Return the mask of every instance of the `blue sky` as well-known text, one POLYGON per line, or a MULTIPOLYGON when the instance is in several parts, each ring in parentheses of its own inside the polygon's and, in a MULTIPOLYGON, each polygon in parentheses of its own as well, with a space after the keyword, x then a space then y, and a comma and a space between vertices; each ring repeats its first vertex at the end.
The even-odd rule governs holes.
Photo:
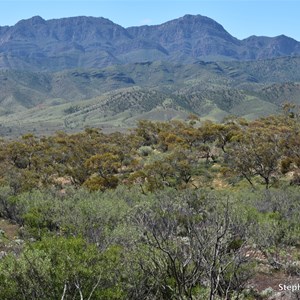
POLYGON ((61 0, 35 0, 31 1, 23 0, 0 0, 0 26, 9 25, 14 25, 18 20, 30 18, 35 15, 39 15, 45 19, 49 19, 82 15, 107 18, 123 27, 160 24, 169 20, 177 18, 187 14, 200 14, 212 18, 221 24, 230 33, 234 36, 240 39, 245 38, 251 35, 258 35, 273 36, 284 34, 300 41, 300 0, 229 0, 130 0, 61 0))

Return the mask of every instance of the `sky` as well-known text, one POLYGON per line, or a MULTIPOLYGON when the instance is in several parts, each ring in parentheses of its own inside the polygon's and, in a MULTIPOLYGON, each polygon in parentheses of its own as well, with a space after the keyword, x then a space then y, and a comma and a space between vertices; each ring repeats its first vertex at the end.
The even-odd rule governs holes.
POLYGON ((212 18, 219 23, 232 35, 240 39, 248 37, 252 35, 272 37, 283 34, 300 41, 300 0, 190 0, 85 0, 33 0, 29 1, 25 0, 0 0, 0 26, 13 25, 22 19, 26 19, 38 15, 47 20, 50 19, 75 16, 85 16, 104 17, 124 27, 146 25, 155 25, 190 14, 194 15, 198 14, 212 18))

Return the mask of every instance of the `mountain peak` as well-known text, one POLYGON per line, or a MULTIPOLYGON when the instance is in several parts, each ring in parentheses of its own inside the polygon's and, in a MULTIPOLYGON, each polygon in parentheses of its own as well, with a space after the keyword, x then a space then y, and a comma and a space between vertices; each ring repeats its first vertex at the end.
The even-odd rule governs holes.
POLYGON ((218 23, 214 20, 206 16, 201 15, 199 14, 195 15, 189 14, 187 14, 182 17, 165 22, 164 24, 169 23, 185 23, 200 24, 205 24, 216 25, 216 24, 222 28, 224 27, 218 23))
POLYGON ((179 19, 188 20, 193 20, 201 22, 206 21, 208 21, 216 23, 216 21, 206 16, 205 16, 198 14, 194 15, 190 14, 187 14, 182 17, 178 19, 181 20, 179 19))
POLYGON ((196 20, 194 19, 198 20, 209 19, 209 18, 199 14, 195 15, 189 14, 187 14, 182 17, 178 19, 189 20, 196 20))
POLYGON ((107 24, 111 24, 120 26, 114 23, 110 20, 106 18, 102 17, 87 16, 81 15, 83 16, 76 16, 63 18, 53 19, 49 20, 49 22, 68 23, 73 23, 77 24, 82 23, 95 23, 99 24, 100 23, 107 24))
POLYGON ((31 25, 36 25, 45 24, 46 22, 43 18, 37 15, 38 16, 34 16, 28 19, 24 19, 19 21, 16 25, 16 26, 21 25, 27 24, 33 26, 31 25))
POLYGON ((297 42, 296 40, 283 34, 277 36, 274 38, 280 41, 292 41, 297 42))
POLYGON ((221 24, 220 24, 216 21, 206 16, 204 16, 199 14, 195 15, 187 14, 182 17, 171 21, 169 22, 186 22, 192 24, 201 25, 205 25, 214 27, 219 29, 220 30, 225 30, 221 24))

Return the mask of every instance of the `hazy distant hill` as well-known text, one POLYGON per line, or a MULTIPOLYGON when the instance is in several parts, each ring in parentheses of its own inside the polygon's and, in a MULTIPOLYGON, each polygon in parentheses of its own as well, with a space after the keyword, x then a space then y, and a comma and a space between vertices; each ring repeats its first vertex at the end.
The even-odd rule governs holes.
POLYGON ((37 16, 27 20, 19 21, 16 25, 9 27, 0 27, 0 69, 11 69, 39 71, 56 71, 75 68, 96 68, 119 64, 160 60, 187 63, 197 60, 215 61, 226 60, 236 60, 263 59, 300 54, 300 43, 285 36, 280 36, 273 38, 252 36, 244 40, 239 40, 230 35, 222 26, 210 18, 198 15, 187 15, 181 18, 167 22, 161 25, 124 28, 104 18, 86 17, 75 17, 50 20, 46 21, 37 16))

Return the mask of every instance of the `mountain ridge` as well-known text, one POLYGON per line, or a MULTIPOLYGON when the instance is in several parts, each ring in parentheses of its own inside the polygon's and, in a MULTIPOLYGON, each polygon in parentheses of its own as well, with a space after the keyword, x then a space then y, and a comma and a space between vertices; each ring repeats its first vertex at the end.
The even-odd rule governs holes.
POLYGON ((223 26, 212 19, 201 15, 185 15, 185 16, 156 25, 133 26, 125 28, 103 17, 88 17, 84 16, 45 20, 39 16, 17 22, 14 26, 8 26, 0 27, 0 69, 19 69, 35 71, 59 71, 64 69, 87 68, 100 68, 112 65, 161 60, 185 63, 190 63, 196 60, 213 61, 266 59, 294 55, 300 55, 300 42, 286 36, 268 37, 251 36, 242 40, 237 39, 225 30, 223 26))

